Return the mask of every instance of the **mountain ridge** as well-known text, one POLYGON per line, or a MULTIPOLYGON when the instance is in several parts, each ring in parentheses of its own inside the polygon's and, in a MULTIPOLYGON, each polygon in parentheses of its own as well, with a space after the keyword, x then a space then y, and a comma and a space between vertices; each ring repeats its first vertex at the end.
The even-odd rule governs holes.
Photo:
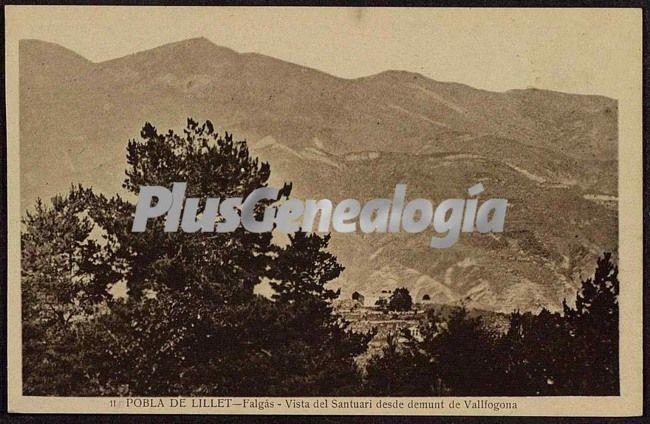
POLYGON ((604 95, 594 94, 572 93, 549 89, 543 89, 534 87, 516 88, 509 89, 502 91, 497 91, 478 88, 465 83, 450 81, 437 80, 415 71, 402 70, 398 69, 389 69, 377 72, 372 74, 348 78, 337 76, 317 68, 281 59, 278 59, 266 54, 255 52, 238 51, 232 48, 220 45, 202 36, 166 43, 155 47, 108 59, 97 61, 93 61, 85 57, 81 54, 60 44, 43 40, 30 38, 19 40, 20 49, 31 48, 27 44, 40 44, 47 46, 56 47, 71 53, 88 62, 97 65, 112 63, 144 53, 153 52, 160 49, 181 48, 193 47, 197 44, 201 44, 239 55, 248 56, 258 56, 276 61, 285 63, 317 72, 342 81, 355 81, 374 78, 393 74, 408 75, 412 75, 438 83, 459 86, 482 92, 500 94, 519 91, 523 92, 530 91, 537 91, 572 96, 599 98, 611 101, 617 100, 604 95))
POLYGON ((440 252, 427 246, 432 233, 417 235, 332 235, 332 249, 347 268, 337 283, 345 297, 358 289, 367 294, 386 285, 406 285, 416 296, 433 295, 446 302, 467 302, 474 307, 507 312, 512 309, 559 308, 563 297, 572 298, 581 276, 589 273, 595 258, 604 250, 616 250, 617 216, 614 206, 617 193, 617 102, 602 96, 577 95, 533 89, 492 92, 457 83, 439 82, 408 71, 390 71, 354 79, 342 79, 316 70, 254 53, 238 53, 201 38, 173 43, 107 61, 93 63, 45 43, 20 43, 21 198, 24 211, 39 197, 47 198, 67 190, 71 183, 82 183, 108 195, 123 192, 126 140, 135 137, 146 120, 161 129, 182 128, 187 117, 212 121, 221 132, 227 130, 239 139, 247 139, 253 153, 271 164, 272 184, 294 181, 294 196, 338 200, 348 197, 363 199, 387 196, 397 183, 408 183, 409 198, 422 197, 437 201, 454 196, 464 197, 468 187, 483 181, 487 196, 507 198, 510 203, 504 235, 463 235, 455 247, 440 252))

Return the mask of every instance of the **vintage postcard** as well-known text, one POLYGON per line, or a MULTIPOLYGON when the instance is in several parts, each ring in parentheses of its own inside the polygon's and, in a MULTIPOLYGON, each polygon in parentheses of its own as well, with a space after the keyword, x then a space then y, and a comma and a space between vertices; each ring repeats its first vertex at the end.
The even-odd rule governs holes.
POLYGON ((60 412, 224 414, 636 416, 642 413, 642 14, 640 9, 527 9, 6 6, 5 10, 8 165, 8 404, 10 412, 60 412))

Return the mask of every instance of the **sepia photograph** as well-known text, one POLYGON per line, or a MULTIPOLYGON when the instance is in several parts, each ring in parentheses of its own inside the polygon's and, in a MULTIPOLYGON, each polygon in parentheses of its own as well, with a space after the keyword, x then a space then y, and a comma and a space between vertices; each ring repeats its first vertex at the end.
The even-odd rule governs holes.
POLYGON ((641 11, 636 9, 503 9, 7 6, 5 10, 8 135, 9 255, 9 409, 21 412, 396 414, 401 415, 640 415, 642 380, 641 121, 641 11))

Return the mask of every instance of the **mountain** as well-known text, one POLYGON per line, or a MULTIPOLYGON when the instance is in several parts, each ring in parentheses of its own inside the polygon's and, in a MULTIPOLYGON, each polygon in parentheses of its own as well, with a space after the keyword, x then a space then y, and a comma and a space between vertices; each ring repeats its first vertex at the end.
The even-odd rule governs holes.
POLYGON ((490 92, 455 83, 438 82, 411 72, 389 71, 359 79, 344 79, 259 54, 238 53, 199 37, 95 64, 62 47, 36 40, 20 41, 21 199, 25 210, 39 197, 44 198, 66 191, 71 183, 83 183, 109 195, 123 190, 126 144, 148 120, 161 129, 183 127, 187 117, 212 121, 217 127, 247 139, 253 152, 271 164, 274 185, 293 180, 293 195, 301 198, 364 199, 390 196, 396 183, 408 183, 407 198, 423 197, 435 201, 454 197, 467 198, 466 189, 480 181, 486 188, 483 198, 504 197, 510 201, 504 234, 464 234, 454 247, 440 251, 428 247, 433 230, 418 234, 333 234, 332 248, 347 269, 336 283, 346 297, 355 290, 368 294, 385 288, 408 287, 418 300, 426 293, 438 303, 459 303, 491 310, 558 308, 563 298, 572 298, 581 278, 591 273, 595 257, 604 250, 617 250, 617 101, 605 97, 577 95, 532 89, 490 92))

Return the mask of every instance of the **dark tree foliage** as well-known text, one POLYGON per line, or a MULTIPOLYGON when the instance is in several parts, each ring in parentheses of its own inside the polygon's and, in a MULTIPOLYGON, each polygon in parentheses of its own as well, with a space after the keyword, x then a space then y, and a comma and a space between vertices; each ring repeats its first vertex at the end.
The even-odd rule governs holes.
MULTIPOLYGON (((348 328, 349 324, 333 313, 331 301, 337 298, 339 293, 325 287, 326 283, 339 276, 343 269, 334 256, 326 250, 330 237, 299 232, 289 236, 289 244, 281 250, 273 265, 271 286, 275 292, 273 296, 276 304, 288 313, 282 320, 284 328, 278 330, 278 334, 287 334, 286 340, 281 340, 277 350, 295 349, 291 356, 287 356, 285 364, 287 373, 307 377, 300 387, 307 393, 316 395, 335 394, 354 394, 361 381, 353 358, 364 352, 372 334, 364 335, 351 333, 348 328)), ((291 384, 281 389, 287 393, 298 394, 302 393, 291 384)))
POLYGON ((498 334, 483 323, 480 317, 471 317, 465 308, 458 308, 445 319, 432 313, 419 325, 419 337, 408 336, 403 344, 398 346, 393 341, 383 350, 383 354, 370 360, 364 388, 368 395, 386 394, 390 389, 395 393, 410 393, 414 390, 421 396, 455 395, 460 396, 492 395, 503 396, 615 395, 619 393, 618 301, 619 285, 617 268, 608 252, 599 259, 594 276, 584 281, 576 296, 575 308, 564 304, 564 313, 553 313, 545 309, 536 314, 515 312, 511 313, 509 328, 505 334, 498 334), (419 373, 426 384, 416 383, 411 380, 419 373))
MULTIPOLYGON (((339 294, 326 286, 344 270, 335 256, 328 252, 329 235, 292 233, 284 245, 275 244, 272 233, 251 233, 240 227, 229 233, 164 232, 164 217, 149 220, 147 232, 131 233, 135 204, 119 196, 108 198, 84 187, 73 187, 67 195, 53 198, 50 206, 39 201, 23 220, 22 243, 23 384, 25 395, 278 396, 356 395, 395 396, 498 396, 617 395, 619 391, 619 348, 618 269, 608 252, 598 261, 594 276, 582 282, 573 307, 565 302, 563 312, 511 313, 508 330, 501 334, 462 306, 443 317, 430 311, 417 327, 391 335, 381 354, 369 359, 363 378, 355 362, 377 332, 355 333, 331 305, 339 294), (271 299, 255 294, 255 287, 267 281, 275 292, 271 299), (119 286, 126 285, 126 296, 113 296, 119 286)), ((183 134, 161 133, 146 123, 139 139, 129 141, 125 188, 136 195, 144 184, 170 187, 175 182, 187 182, 187 197, 244 197, 268 183, 270 168, 251 156, 245 142, 235 141, 231 135, 219 136, 209 121, 201 125, 189 119, 183 134)), ((386 311, 409 311, 413 305, 407 288, 397 288, 390 298, 377 304, 386 311)), ((290 197, 291 184, 284 186, 280 197, 290 197)), ((279 198, 258 206, 260 216, 264 207, 283 200, 279 198)))
MULTIPOLYGON (((386 346, 379 357, 373 357, 368 364, 365 384, 363 388, 364 392, 373 396, 420 396, 424 393, 429 394, 435 392, 437 379, 436 368, 426 355, 416 349, 401 347, 397 335, 389 335, 386 346)), ((408 333, 400 336, 408 338, 408 333)))
MULTIPOLYGON (((277 248, 271 244, 271 233, 250 233, 239 227, 232 233, 206 233, 164 232, 164 216, 150 222, 146 232, 132 234, 131 229, 134 206, 117 198, 109 201, 99 198, 97 222, 114 236, 119 246, 119 254, 131 263, 128 279, 129 294, 137 298, 146 290, 181 292, 190 287, 194 295, 212 298, 217 302, 239 303, 247 301, 253 296, 253 288, 265 275, 277 248)), ((232 135, 219 136, 209 121, 202 125, 190 120, 182 136, 170 131, 160 135, 151 124, 146 123, 141 132, 141 140, 132 140, 128 143, 125 188, 137 195, 142 185, 171 187, 173 182, 187 182, 186 197, 244 198, 257 188, 266 186, 270 173, 269 166, 250 156, 246 143, 234 141, 232 135)))
POLYGON ((81 330, 79 323, 96 315, 108 295, 107 288, 119 278, 111 266, 110 256, 95 242, 88 239, 94 223, 84 213, 85 209, 83 199, 89 191, 81 187, 72 187, 69 196, 54 196, 51 206, 46 206, 39 199, 33 211, 27 213, 23 223, 24 229, 21 234, 22 298, 23 376, 26 395, 44 394, 63 395, 73 392, 83 393, 86 389, 83 384, 87 369, 81 361, 86 354, 78 350, 75 342, 81 330))
POLYGON ((388 301, 387 305, 387 309, 393 311, 407 311, 411 310, 413 303, 412 298, 407 288, 397 288, 391 295, 388 301))
MULTIPOLYGON (((273 243, 271 233, 249 233, 241 227, 230 233, 164 232, 164 217, 150 220, 145 233, 130 232, 136 205, 118 196, 109 198, 81 189, 72 191, 66 201, 55 199, 53 211, 39 204, 33 215, 28 215, 23 236, 23 300, 36 310, 25 309, 26 392, 37 394, 84 395, 305 395, 353 393, 361 378, 353 359, 365 350, 369 337, 352 333, 346 322, 332 312, 331 302, 339 294, 324 287, 344 269, 326 249, 330 238, 296 233, 284 248, 273 243), (254 294, 254 288, 264 280, 270 280, 277 293, 273 301, 254 294), (120 299, 106 293, 118 280, 126 282, 127 296, 120 299), (88 237, 93 225, 105 233, 106 244, 100 247, 88 237), (63 298, 47 299, 52 292, 63 298)), ((160 133, 149 123, 142 128, 141 139, 128 142, 125 188, 136 195, 143 184, 170 187, 175 182, 187 182, 187 197, 245 197, 252 191, 267 184, 270 173, 269 165, 251 157, 245 142, 234 141, 232 135, 219 136, 209 121, 201 125, 189 119, 183 134, 160 133)), ((290 185, 282 191, 288 198, 290 185)))
POLYGON ((584 281, 576 296, 575 309, 565 302, 562 314, 542 310, 538 315, 515 313, 511 315, 510 329, 502 341, 503 356, 507 358, 509 379, 512 383, 508 390, 527 395, 565 395, 569 394, 614 395, 619 393, 618 356, 619 349, 618 340, 618 294, 619 288, 618 271, 609 253, 605 253, 598 261, 594 276, 584 281))
POLYGON ((344 269, 337 261, 336 257, 326 250, 331 235, 320 236, 314 233, 299 232, 289 236, 290 243, 284 248, 280 250, 280 254, 273 264, 272 275, 275 280, 270 283, 275 292, 273 298, 282 303, 293 303, 311 299, 321 300, 323 304, 329 307, 330 302, 338 297, 340 291, 334 291, 325 287, 326 283, 338 277, 344 269))
POLYGON ((441 320, 433 311, 428 311, 428 318, 421 323, 419 330, 421 338, 416 338, 408 329, 404 329, 398 334, 388 334, 387 345, 382 351, 381 355, 371 358, 366 368, 366 376, 362 392, 370 396, 437 396, 443 394, 442 381, 439 374, 437 361, 429 354, 430 350, 435 344, 434 339, 440 330, 441 320))
POLYGON ((459 308, 452 313, 439 333, 431 351, 432 356, 442 365, 439 369, 440 376, 449 392, 461 396, 469 396, 495 392, 496 386, 501 382, 493 378, 495 374, 494 369, 498 366, 495 362, 494 337, 483 325, 481 318, 471 318, 465 308, 459 308))
POLYGON ((500 346, 502 357, 507 365, 503 390, 506 394, 513 392, 524 395, 543 395, 548 396, 575 393, 567 388, 571 385, 569 375, 570 369, 576 366, 577 352, 570 351, 571 337, 567 323, 567 318, 558 313, 552 313, 543 308, 537 315, 529 314, 512 313, 510 320, 510 329, 501 341, 500 346))
POLYGON ((573 372, 574 390, 604 395, 619 392, 619 314, 618 299, 619 291, 618 268, 612 260, 610 253, 606 253, 598 261, 594 276, 582 282, 582 287, 576 299, 575 309, 564 304, 564 313, 568 320, 569 331, 573 340, 573 349, 577 354, 578 363, 573 372))

